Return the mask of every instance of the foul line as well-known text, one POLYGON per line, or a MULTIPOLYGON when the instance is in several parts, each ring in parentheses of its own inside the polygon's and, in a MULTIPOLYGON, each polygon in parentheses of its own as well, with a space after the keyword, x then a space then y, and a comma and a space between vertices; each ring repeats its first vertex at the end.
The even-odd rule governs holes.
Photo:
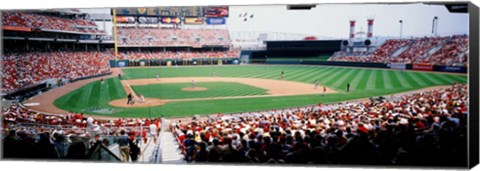
POLYGON ((137 98, 136 94, 135 93, 128 82, 126 80, 122 80, 121 82, 123 86, 123 87, 127 93, 131 93, 132 95, 132 97, 137 98))

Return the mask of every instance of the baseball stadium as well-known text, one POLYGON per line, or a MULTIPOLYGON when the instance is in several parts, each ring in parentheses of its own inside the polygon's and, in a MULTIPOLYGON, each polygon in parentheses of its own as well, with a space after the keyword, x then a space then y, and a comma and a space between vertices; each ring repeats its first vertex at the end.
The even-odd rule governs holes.
POLYGON ((97 9, 63 9, 2 11, 2 130, 3 158, 10 159, 90 160, 109 162, 184 163, 314 164, 440 166, 457 167, 466 165, 466 132, 469 102, 468 91, 468 65, 469 53, 468 14, 464 11, 456 11, 447 5, 432 5, 418 3, 389 5, 300 5, 161 7, 97 9), (340 8, 352 9, 348 15, 333 13, 340 8), (411 9, 392 17, 387 11, 411 9), (319 22, 307 18, 312 15, 318 15, 319 22))

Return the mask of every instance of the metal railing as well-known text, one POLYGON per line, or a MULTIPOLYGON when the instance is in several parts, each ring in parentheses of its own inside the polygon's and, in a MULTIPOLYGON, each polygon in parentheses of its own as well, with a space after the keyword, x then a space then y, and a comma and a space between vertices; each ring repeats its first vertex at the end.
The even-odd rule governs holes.
MULTIPOLYGON (((157 142, 153 157, 154 157, 154 159, 153 163, 161 163, 162 161, 162 154, 164 138, 163 138, 165 134, 166 126, 164 118, 162 118, 161 121, 161 128, 159 132, 158 138, 158 142, 157 142)), ((169 125, 168 123, 167 125, 169 125)))

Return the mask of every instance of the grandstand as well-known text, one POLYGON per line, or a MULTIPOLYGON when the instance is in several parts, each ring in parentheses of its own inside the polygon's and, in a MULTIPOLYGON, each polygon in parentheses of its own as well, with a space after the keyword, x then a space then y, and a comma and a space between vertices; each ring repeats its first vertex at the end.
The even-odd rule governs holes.
POLYGON ((229 36, 228 30, 220 29, 196 29, 146 28, 118 28, 118 37, 120 50, 119 59, 133 60, 170 59, 189 59, 212 58, 218 59, 231 58, 238 58, 239 54, 239 50, 237 49, 230 48, 232 42, 229 36), (141 51, 137 51, 139 47, 141 51))
POLYGON ((155 46, 159 47, 168 46, 189 46, 193 47, 212 46, 225 46, 229 47, 231 43, 230 36, 229 38, 228 30, 214 29, 165 29, 147 28, 143 29, 133 28, 118 28, 118 36, 120 40, 120 46, 124 45, 125 47, 138 46, 155 46))
POLYGON ((465 66, 467 63, 468 39, 468 35, 452 35, 454 36, 440 37, 426 37, 407 39, 390 39, 388 40, 373 52, 351 52, 339 51, 332 55, 329 61, 340 61, 361 62, 384 63, 394 63, 417 64, 425 64, 449 66, 465 66))
POLYGON ((232 31, 228 25, 230 8, 222 6, 205 7, 174 7, 105 9, 105 13, 93 13, 78 9, 64 10, 8 11, 2 13, 4 51, 2 55, 2 135, 5 158, 62 159, 119 162, 170 163, 234 163, 323 164, 453 166, 465 166, 469 105, 468 79, 469 35, 428 36, 405 38, 390 37, 376 42, 372 30, 374 20, 369 17, 367 38, 342 37, 322 36, 315 34, 250 31, 232 31))
POLYGON ((455 141, 461 139, 465 140, 467 102, 466 85, 456 85, 448 88, 389 97, 385 99, 342 104, 326 105, 321 104, 304 108, 298 108, 258 112, 232 116, 218 116, 206 119, 193 120, 185 122, 179 121, 172 123, 170 128, 175 136, 186 162, 224 162, 257 163, 328 164, 352 164, 411 165, 415 163, 420 163, 428 165, 445 166, 460 165, 463 161, 459 159, 467 150, 462 141, 455 141), (419 108, 425 104, 431 104, 432 108, 419 108), (433 99, 443 99, 437 101, 433 99), (444 137, 439 139, 435 137, 444 137))
POLYGON ((61 14, 58 12, 54 12, 50 13, 44 12, 33 13, 29 12, 2 12, 2 22, 3 26, 6 26, 15 29, 15 28, 36 29, 40 29, 47 32, 56 32, 75 33, 80 34, 84 33, 93 34, 102 34, 106 32, 103 30, 98 30, 97 25, 93 21, 85 19, 89 17, 79 17, 75 14, 61 14))

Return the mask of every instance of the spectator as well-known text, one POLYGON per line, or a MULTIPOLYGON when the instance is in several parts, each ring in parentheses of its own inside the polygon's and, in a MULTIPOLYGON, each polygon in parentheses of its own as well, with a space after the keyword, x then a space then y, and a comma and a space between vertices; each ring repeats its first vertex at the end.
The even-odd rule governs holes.
POLYGON ((66 158, 69 159, 74 159, 83 160, 87 159, 86 150, 87 150, 86 147, 85 143, 81 141, 81 139, 76 135, 71 135, 70 138, 72 143, 71 144, 68 149, 68 152, 66 158))
POLYGON ((467 85, 455 84, 452 87, 404 95, 394 96, 368 102, 328 105, 320 105, 303 108, 253 113, 246 113, 238 116, 209 118, 205 120, 195 120, 185 123, 179 121, 171 124, 172 130, 185 147, 186 161, 190 160, 190 149, 198 148, 194 154, 193 161, 202 162, 206 156, 208 162, 302 163, 356 164, 407 165, 438 165, 453 166, 461 164, 467 151, 461 144, 466 144, 465 128, 468 97, 467 85), (231 140, 237 135, 241 142, 236 144, 231 140), (184 134, 187 138, 181 141, 184 134), (202 150, 206 144, 210 145, 202 150))
POLYGON ((125 130, 121 130, 120 133, 120 137, 118 137, 117 142, 119 144, 120 150, 121 158, 123 162, 129 162, 130 158, 129 159, 130 154, 129 141, 129 137, 126 135, 125 130))

